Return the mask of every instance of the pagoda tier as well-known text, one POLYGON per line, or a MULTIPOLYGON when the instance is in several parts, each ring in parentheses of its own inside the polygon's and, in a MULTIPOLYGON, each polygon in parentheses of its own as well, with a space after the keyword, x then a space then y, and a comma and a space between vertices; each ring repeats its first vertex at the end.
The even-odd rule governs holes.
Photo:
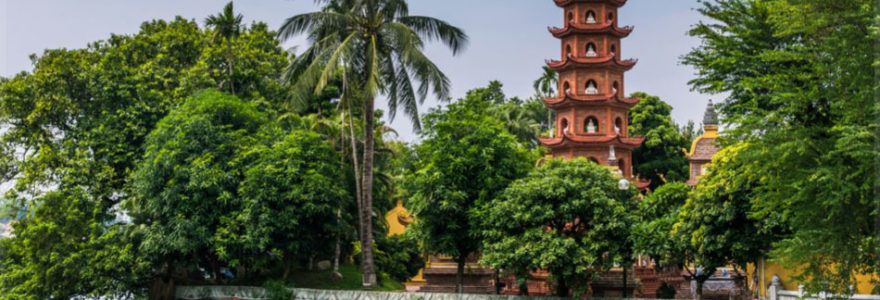
POLYGON ((569 55, 563 60, 547 60, 546 65, 555 71, 560 72, 573 68, 604 68, 621 71, 629 71, 638 61, 634 59, 621 60, 616 56, 594 57, 579 57, 569 55))
POLYGON ((622 98, 617 94, 577 95, 579 94, 566 93, 564 97, 548 97, 543 99, 547 107, 554 108, 566 108, 581 105, 612 105, 610 106, 629 109, 638 103, 641 100, 637 98, 622 98))
POLYGON ((548 138, 540 139, 541 143, 547 147, 553 149, 558 148, 579 147, 590 146, 588 147, 601 146, 605 147, 610 146, 614 146, 619 149, 628 149, 630 150, 639 147, 644 140, 644 137, 626 138, 619 135, 604 135, 598 134, 582 136, 567 134, 560 137, 548 138))
POLYGON ((572 4, 577 3, 597 3, 608 4, 612 5, 616 7, 620 7, 626 4, 627 0, 554 0, 555 4, 560 7, 565 7, 572 4))
POLYGON ((611 21, 603 24, 586 24, 574 22, 569 22, 564 28, 554 27, 548 27, 548 31, 556 38, 564 38, 573 34, 596 33, 608 34, 620 38, 627 37, 634 29, 632 26, 620 27, 615 26, 611 21))

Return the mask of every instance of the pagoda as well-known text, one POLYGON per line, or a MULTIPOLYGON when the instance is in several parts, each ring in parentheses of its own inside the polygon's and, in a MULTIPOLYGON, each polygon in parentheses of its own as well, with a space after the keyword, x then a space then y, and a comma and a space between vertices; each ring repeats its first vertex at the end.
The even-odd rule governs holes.
MULTIPOLYGON (((628 133, 628 110, 638 103, 639 99, 625 97, 624 73, 636 65, 636 60, 621 58, 621 40, 632 32, 632 27, 617 27, 617 10, 625 4, 627 0, 554 0, 555 4, 564 9, 564 28, 549 27, 550 34, 561 40, 561 59, 547 61, 547 65, 558 73, 558 96, 544 99, 546 105, 555 111, 555 128, 549 137, 541 137, 542 144, 550 150, 552 157, 570 159, 578 157, 584 157, 594 162, 620 170, 623 176, 634 181, 632 166, 632 150, 640 146, 644 139, 640 137, 630 137, 628 133)), ((638 182, 640 188, 646 187, 648 183, 638 182)))

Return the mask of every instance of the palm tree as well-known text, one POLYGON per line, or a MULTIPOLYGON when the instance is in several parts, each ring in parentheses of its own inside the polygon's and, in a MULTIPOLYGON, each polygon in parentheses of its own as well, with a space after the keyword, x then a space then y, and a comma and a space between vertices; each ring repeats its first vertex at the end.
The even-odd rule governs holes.
POLYGON ((320 91, 335 74, 338 68, 343 69, 343 98, 358 97, 363 107, 363 121, 364 143, 359 200, 359 220, 362 260, 363 284, 367 290, 376 286, 376 275, 373 262, 372 202, 374 153, 374 109, 376 96, 383 95, 388 98, 389 117, 393 119, 399 107, 411 119, 416 129, 421 129, 417 107, 431 90, 441 100, 448 98, 450 82, 438 67, 423 54, 424 41, 438 40, 447 45, 455 55, 466 46, 467 36, 463 31, 443 21, 430 17, 409 15, 407 0, 315 0, 326 5, 321 11, 296 15, 288 18, 279 30, 279 36, 283 41, 299 34, 307 34, 312 46, 292 61, 285 75, 287 79, 296 81, 293 91, 320 91), (414 81, 418 81, 418 89, 414 88, 414 81))
POLYGON ((227 69, 228 77, 231 93, 235 95, 235 91, 232 77, 233 73, 232 63, 231 40, 240 35, 242 27, 241 23, 243 18, 241 14, 235 15, 233 11, 233 3, 231 0, 224 8, 222 12, 216 15, 211 15, 204 20, 207 27, 213 27, 214 30, 212 39, 215 41, 219 38, 223 38, 226 42, 227 50, 227 69))
MULTIPOLYGON (((558 79, 557 72, 547 66, 543 66, 542 70, 543 70, 541 77, 534 81, 535 92, 542 97, 554 97, 555 89, 558 85, 558 79)), ((552 129, 553 125, 553 111, 544 107, 545 114, 547 119, 546 124, 547 129, 552 129)), ((550 130, 551 136, 553 131, 550 130)))
POLYGON ((543 66, 543 72, 540 78, 534 81, 534 88, 537 94, 541 95, 545 97, 552 97, 555 91, 558 81, 557 77, 557 73, 552 69, 547 66, 543 66))

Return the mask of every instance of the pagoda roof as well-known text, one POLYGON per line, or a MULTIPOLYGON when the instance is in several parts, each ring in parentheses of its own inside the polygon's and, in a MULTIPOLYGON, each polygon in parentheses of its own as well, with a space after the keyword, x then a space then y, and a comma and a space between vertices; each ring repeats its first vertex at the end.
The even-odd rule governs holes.
POLYGON ((557 72, 565 70, 572 67, 608 67, 626 71, 631 69, 637 63, 636 59, 619 60, 616 56, 594 57, 578 57, 569 55, 563 60, 547 60, 546 63, 552 69, 557 72))
POLYGON ((624 149, 632 149, 641 145, 645 138, 643 137, 635 137, 627 138, 623 137, 618 134, 612 135, 595 135, 581 136, 568 134, 564 134, 563 136, 548 138, 540 138, 541 143, 550 148, 554 148, 572 146, 608 146, 612 145, 624 149))
POLYGON ((560 7, 564 7, 574 3, 604 3, 612 5, 616 7, 620 7, 626 4, 627 0, 554 0, 555 4, 560 7))
POLYGON ((548 27, 548 29, 553 36, 557 38, 563 38, 572 34, 586 34, 605 33, 613 35, 617 37, 627 37, 634 29, 632 26, 618 27, 611 22, 607 22, 603 24, 586 24, 574 22, 571 22, 563 28, 553 27, 548 27))
POLYGON ((622 98, 616 93, 612 93, 593 95, 579 95, 568 93, 566 95, 562 97, 550 97, 543 99, 546 105, 551 108, 558 108, 569 107, 578 104, 610 104, 627 108, 631 108, 641 100, 637 98, 622 98))
POLYGON ((703 134, 705 135, 696 139, 693 143, 690 150, 686 155, 689 161, 706 162, 711 161, 714 156, 719 150, 719 148, 714 136, 703 134))
POLYGON ((636 178, 635 181, 637 189, 641 191, 648 189, 653 180, 650 179, 646 179, 636 178))

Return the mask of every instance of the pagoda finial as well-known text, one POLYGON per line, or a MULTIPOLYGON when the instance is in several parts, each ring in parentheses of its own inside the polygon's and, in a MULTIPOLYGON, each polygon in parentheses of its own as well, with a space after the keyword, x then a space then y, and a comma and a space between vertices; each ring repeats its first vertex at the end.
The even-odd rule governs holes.
POLYGON ((712 100, 710 99, 707 106, 705 113, 704 112, 703 123, 705 125, 718 125, 717 115, 716 114, 712 100))

